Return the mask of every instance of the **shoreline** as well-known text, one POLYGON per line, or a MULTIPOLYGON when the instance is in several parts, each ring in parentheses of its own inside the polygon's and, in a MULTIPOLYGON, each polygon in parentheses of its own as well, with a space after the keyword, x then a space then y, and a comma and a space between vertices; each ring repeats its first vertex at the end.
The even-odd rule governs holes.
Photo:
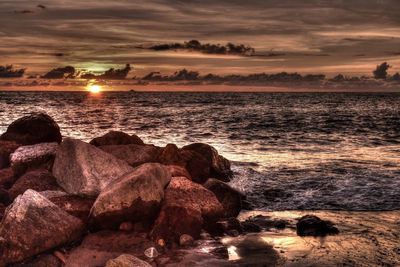
POLYGON ((45 113, 34 113, 12 122, 0 137, 0 250, 0 266, 18 266, 22 263, 34 266, 54 262, 51 266, 86 267, 104 266, 121 257, 129 257, 143 266, 335 266, 341 265, 354 266, 382 265, 393 266, 400 264, 400 252, 397 247, 400 229, 400 211, 338 211, 316 210, 273 211, 265 212, 258 210, 249 211, 251 204, 244 193, 232 187, 229 183, 234 175, 230 161, 225 158, 213 147, 204 143, 193 143, 180 148, 173 144, 161 147, 146 143, 137 136, 115 131, 111 131, 88 142, 62 136, 58 124, 45 113))

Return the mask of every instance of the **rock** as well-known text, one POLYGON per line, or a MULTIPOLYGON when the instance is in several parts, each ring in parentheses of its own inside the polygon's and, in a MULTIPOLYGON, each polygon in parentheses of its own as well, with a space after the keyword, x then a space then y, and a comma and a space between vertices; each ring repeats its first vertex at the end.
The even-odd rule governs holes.
POLYGON ((6 189, 11 187, 15 182, 17 179, 17 178, 12 168, 8 168, 4 169, 0 169, 0 187, 2 187, 6 189))
POLYGON ((185 162, 182 156, 181 156, 179 148, 174 144, 169 144, 164 148, 160 149, 158 160, 161 163, 165 165, 173 165, 184 166, 185 162))
POLYGON ((15 199, 18 195, 23 194, 26 190, 31 189, 39 192, 49 190, 61 190, 57 183, 55 178, 48 170, 44 169, 39 169, 37 170, 29 171, 19 178, 9 190, 9 194, 11 199, 15 199))
POLYGON ((240 221, 236 218, 232 217, 224 220, 221 220, 214 224, 206 230, 211 234, 215 236, 222 236, 225 234, 231 235, 232 236, 236 236, 242 233, 243 231, 240 221), (236 235, 234 234, 239 233, 236 235))
POLYGON ((247 228, 252 228, 257 229, 256 227, 257 225, 260 229, 269 230, 273 228, 278 229, 284 229, 290 223, 286 221, 281 219, 275 219, 268 216, 258 215, 257 215, 247 219, 246 221, 242 222, 242 227, 247 228))
POLYGON ((289 192, 285 192, 285 190, 278 188, 269 188, 271 189, 264 190, 263 195, 265 196, 266 200, 270 201, 274 201, 277 199, 279 199, 291 197, 293 196, 293 194, 289 192))
POLYGON ((111 131, 106 134, 100 137, 95 138, 89 143, 95 146, 116 145, 130 145, 128 144, 144 145, 144 143, 138 136, 134 135, 130 135, 123 132, 117 131, 111 131))
POLYGON ((8 191, 2 188, 0 188, 0 203, 7 205, 8 205, 10 201, 10 197, 8 191))
POLYGON ((198 153, 204 157, 207 161, 210 167, 210 177, 214 177, 227 182, 232 178, 232 172, 230 166, 230 162, 222 156, 218 154, 217 150, 213 147, 207 144, 201 143, 196 143, 183 147, 182 150, 187 150, 194 151, 198 153))
POLYGON ((132 255, 127 254, 123 254, 116 258, 108 261, 105 266, 106 267, 151 267, 152 265, 132 255))
POLYGON ((110 145, 98 147, 104 151, 114 156, 119 159, 126 161, 130 165, 134 167, 138 166, 145 163, 154 163, 158 162, 158 158, 159 148, 155 146, 151 145, 137 145, 134 144, 130 145, 110 145))
POLYGON ((245 221, 241 223, 241 226, 244 232, 249 233, 254 233, 261 232, 262 230, 262 228, 258 225, 252 222, 246 221, 245 221))
POLYGON ((32 114, 21 118, 17 120, 10 124, 6 131, 0 138, 2 140, 14 141, 20 144, 25 145, 34 145, 32 144, 55 142, 60 143, 62 139, 59 126, 57 124, 49 115, 42 113, 32 113, 32 114))
POLYGON ((79 246, 74 248, 69 252, 65 266, 68 267, 92 267, 105 266, 107 261, 127 253, 137 256, 144 257, 144 249, 155 245, 152 241, 148 240, 145 235, 132 232, 111 231, 107 230, 88 234, 79 246))
POLYGON ((130 222, 122 222, 119 227, 119 230, 122 231, 129 232, 133 230, 134 229, 134 225, 130 222))
POLYGON ((61 267, 63 266, 62 261, 55 256, 50 254, 43 254, 23 264, 17 266, 26 267, 61 267))
POLYGON ((199 237, 203 224, 207 225, 217 222, 223 215, 223 208, 213 193, 200 185, 193 182, 183 177, 173 177, 165 192, 165 196, 160 214, 154 225, 151 235, 154 240, 163 239, 170 242, 179 242, 180 235, 187 234, 196 239, 199 237))
POLYGON ((10 163, 9 158, 11 153, 13 153, 20 145, 13 141, 0 141, 0 169, 6 168, 9 167, 10 163))
POLYGON ((318 217, 313 215, 305 215, 299 219, 296 225, 297 229, 297 234, 300 236, 322 236, 338 234, 339 230, 335 227, 333 223, 329 221, 322 220, 318 217))
POLYGON ((39 192, 55 204, 66 212, 73 216, 78 218, 86 223, 89 217, 90 211, 95 200, 94 198, 87 198, 81 197, 77 195, 70 195, 64 192, 56 191, 46 191, 42 192, 39 192))
POLYGON ((126 173, 132 171, 132 168, 125 162, 111 155, 96 147, 76 139, 69 138, 65 138, 61 144, 57 152, 53 167, 53 174, 56 178, 59 185, 67 192, 71 194, 75 194, 85 196, 96 196, 112 181, 126 173))
POLYGON ((0 237, 3 241, 0 247, 1 251, 0 266, 20 261, 37 254, 58 246, 75 240, 81 236, 83 228, 82 222, 78 219, 68 214, 37 192, 32 190, 28 190, 23 194, 16 198, 6 211, 0 226, 0 237))
POLYGON ((243 194, 229 186, 229 185, 223 182, 216 179, 210 178, 203 186, 214 193, 217 198, 224 208, 224 217, 227 218, 233 217, 237 217, 241 210, 242 205, 241 205, 243 194))
POLYGON ((176 165, 169 165, 167 166, 170 172, 172 177, 184 177, 190 180, 192 180, 192 178, 188 171, 187 171, 185 167, 180 166, 176 165))
POLYGON ((6 207, 4 204, 0 203, 0 222, 2 220, 6 207))
POLYGON ((194 238, 192 236, 185 234, 184 234, 180 236, 179 241, 180 246, 185 247, 192 246, 194 243, 194 238))
POLYGON ((164 188, 167 186, 171 179, 170 173, 166 167, 157 163, 147 163, 138 167, 134 170, 126 174, 109 184, 100 194, 93 205, 91 213, 91 219, 95 225, 102 227, 113 227, 124 221, 141 221, 145 222, 153 220, 157 215, 159 211, 161 202, 164 197, 164 188))
POLYGON ((185 162, 185 167, 189 173, 192 178, 193 181, 201 184, 205 182, 210 176, 210 168, 209 164, 205 158, 200 154, 194 151, 188 150, 182 150, 181 153, 180 153, 185 162))
POLYGON ((149 247, 151 248, 147 248, 144 252, 144 254, 147 258, 152 259, 153 259, 159 256, 160 254, 156 248, 154 247, 149 247))
POLYGON ((53 163, 58 147, 58 143, 41 143, 36 145, 26 146, 22 146, 18 148, 15 152, 11 154, 10 158, 11 166, 18 177, 28 170, 42 168, 51 170, 53 163))

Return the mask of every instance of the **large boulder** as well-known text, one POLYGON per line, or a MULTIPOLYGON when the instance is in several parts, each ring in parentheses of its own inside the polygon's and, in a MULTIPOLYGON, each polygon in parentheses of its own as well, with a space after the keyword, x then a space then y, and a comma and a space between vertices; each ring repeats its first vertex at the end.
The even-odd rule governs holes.
POLYGON ((57 152, 53 167, 53 174, 56 178, 59 185, 68 193, 85 196, 97 196, 111 181, 115 180, 124 174, 133 170, 125 161, 118 159, 98 148, 82 141, 70 138, 65 138, 61 144, 57 152))
POLYGON ((63 210, 86 223, 88 221, 90 212, 91 209, 95 200, 94 198, 89 198, 83 197, 76 195, 72 195, 65 192, 59 191, 42 191, 40 193, 63 210))
POLYGON ((148 239, 141 233, 104 230, 86 235, 85 237, 79 246, 74 248, 68 253, 65 265, 65 267, 92 267, 105 266, 108 260, 113 259, 123 254, 129 253, 130 254, 144 257, 144 252, 147 248, 154 247, 155 243, 148 239))
POLYGON ((8 264, 17 262, 50 249, 78 239, 81 235, 83 230, 83 223, 78 219, 68 214, 37 192, 32 190, 27 190, 24 194, 18 197, 6 211, 0 226, 0 259, 0 267, 8 264))
POLYGON ((114 145, 127 145, 129 144, 144 145, 144 143, 138 136, 134 135, 130 135, 123 132, 117 131, 111 131, 106 134, 100 137, 95 138, 89 142, 93 145, 95 146, 114 145))
POLYGON ((6 168, 9 167, 10 163, 9 158, 11 153, 13 153, 20 145, 13 141, 1 141, 0 139, 0 169, 6 168))
POLYGON ((179 148, 174 144, 167 144, 167 146, 163 148, 161 148, 158 157, 158 161, 163 164, 166 165, 174 165, 185 166, 185 161, 180 152, 179 148))
POLYGON ((227 182, 232 178, 232 173, 229 160, 218 154, 218 151, 213 147, 207 144, 201 143, 195 143, 183 147, 182 150, 194 151, 201 155, 206 159, 209 164, 210 168, 210 177, 214 177, 227 182))
POLYGON ((123 254, 118 257, 114 259, 108 260, 105 266, 106 267, 151 267, 152 265, 132 255, 128 254, 123 254))
POLYGON ((156 217, 160 208, 160 204, 164 197, 164 189, 171 180, 171 175, 166 167, 157 163, 147 163, 138 167, 133 171, 122 176, 108 185, 100 194, 93 205, 91 213, 91 219, 95 225, 101 227, 118 226, 120 222, 129 221, 137 221, 146 222, 150 221, 156 217))
POLYGON ((168 168, 170 172, 172 177, 185 177, 190 180, 192 180, 192 178, 188 171, 187 171, 185 167, 180 166, 176 165, 167 165, 167 169, 168 168))
POLYGON ((20 144, 25 145, 31 145, 39 143, 50 142, 56 142, 60 143, 62 139, 59 126, 57 124, 49 115, 42 113, 32 113, 32 114, 21 118, 17 120, 10 124, 6 131, 0 138, 1 140, 5 140, 14 141, 20 144))
POLYGON ((165 196, 160 214, 155 223, 151 234, 152 238, 156 240, 163 239, 171 242, 173 241, 178 242, 181 235, 186 234, 190 235, 195 238, 198 238, 203 225, 211 224, 220 219, 223 215, 223 208, 214 194, 202 186, 189 180, 184 177, 173 177, 165 192, 165 196))
POLYGON ((242 203, 243 194, 229 186, 229 185, 221 181, 216 179, 210 178, 203 186, 214 193, 221 204, 224 208, 224 217, 226 218, 233 217, 237 217, 240 212, 242 208, 242 203))
POLYGON ((193 181, 201 184, 205 182, 210 176, 210 165, 204 157, 200 154, 194 151, 188 150, 181 150, 180 154, 184 160, 185 162, 185 166, 184 166, 187 170, 192 178, 193 181))
POLYGON ((11 154, 10 158, 11 166, 18 177, 28 170, 40 168, 51 169, 58 147, 58 143, 41 143, 39 144, 19 147, 15 152, 11 154))
POLYGON ((297 230, 297 234, 300 236, 322 236, 338 234, 339 230, 335 227, 333 223, 329 221, 323 220, 318 217, 314 215, 305 215, 299 219, 296 225, 297 230))
POLYGON ((99 148, 108 153, 111 154, 117 158, 126 161, 130 165, 134 167, 138 166, 145 163, 153 163, 158 162, 158 158, 159 148, 153 145, 138 145, 133 144, 129 145, 114 145, 100 146, 99 148))
POLYGON ((19 195, 24 193, 26 190, 31 189, 39 192, 49 190, 61 190, 61 188, 59 187, 55 178, 48 170, 44 169, 36 169, 38 170, 33 170, 26 173, 17 180, 12 187, 8 190, 10 198, 13 200, 19 195))

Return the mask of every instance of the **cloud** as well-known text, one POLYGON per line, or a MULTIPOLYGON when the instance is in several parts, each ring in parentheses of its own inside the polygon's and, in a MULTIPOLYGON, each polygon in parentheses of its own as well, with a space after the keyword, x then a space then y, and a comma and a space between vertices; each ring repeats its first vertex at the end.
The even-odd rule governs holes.
POLYGON ((43 74, 42 78, 47 79, 56 79, 73 78, 75 77, 76 71, 74 67, 70 66, 66 66, 66 67, 57 68, 53 69, 44 75, 43 74))
POLYGON ((114 80, 118 80, 125 79, 132 68, 131 68, 130 64, 126 64, 126 66, 122 69, 117 69, 111 68, 103 73, 104 74, 96 75, 89 72, 81 75, 80 78, 85 79, 95 79, 114 80))
POLYGON ((14 69, 12 65, 8 65, 6 66, 0 66, 0 78, 18 78, 23 76, 25 72, 25 69, 14 69))
POLYGON ((232 55, 251 56, 255 54, 255 49, 249 46, 241 44, 237 45, 232 43, 227 43, 226 45, 214 44, 207 43, 203 44, 197 40, 193 40, 186 42, 182 43, 160 44, 154 45, 147 48, 148 49, 157 51, 180 50, 192 51, 199 52, 207 54, 228 55, 232 55))
POLYGON ((374 65, 376 58, 384 57, 383 60, 400 60, 399 55, 389 55, 386 51, 396 51, 400 44, 398 29, 400 25, 400 14, 397 0, 363 0, 341 1, 315 0, 302 1, 286 0, 207 0, 199 1, 165 0, 129 1, 123 0, 107 1, 89 0, 85 1, 41 0, 40 3, 48 9, 36 8, 37 4, 29 0, 1 0, 0 5, 0 23, 8 26, 1 29, 0 38, 0 52, 4 64, 16 64, 29 67, 30 72, 40 73, 56 66, 71 65, 81 68, 108 70, 112 65, 135 61, 137 74, 143 74, 153 71, 172 71, 182 67, 203 71, 222 72, 249 72, 286 70, 304 72, 312 68, 316 68, 333 72, 343 71, 345 69, 333 70, 337 66, 346 66, 346 71, 365 73, 374 65), (236 43, 244 43, 256 49, 258 54, 280 54, 276 56, 258 58, 248 57, 239 59, 234 57, 217 59, 210 53, 201 58, 194 54, 181 56, 184 53, 159 53, 134 48, 141 44, 168 44, 174 42, 182 43, 195 38, 209 44, 225 44, 232 40, 236 43), (13 10, 33 10, 36 12, 25 16, 14 15, 13 10), (364 59, 370 61, 369 65, 354 59, 353 55, 364 54, 364 59), (65 57, 53 57, 50 53, 64 53, 65 57), (317 54, 328 54, 332 56, 321 59, 317 54), (349 41, 344 38, 351 38, 358 41, 349 41))

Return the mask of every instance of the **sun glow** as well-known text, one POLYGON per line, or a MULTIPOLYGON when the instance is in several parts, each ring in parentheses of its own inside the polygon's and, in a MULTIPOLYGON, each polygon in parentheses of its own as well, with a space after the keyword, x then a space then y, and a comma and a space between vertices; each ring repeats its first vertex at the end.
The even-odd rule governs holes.
POLYGON ((96 93, 100 93, 102 91, 102 87, 100 85, 96 84, 88 84, 87 87, 86 87, 89 92, 96 94, 96 93))

